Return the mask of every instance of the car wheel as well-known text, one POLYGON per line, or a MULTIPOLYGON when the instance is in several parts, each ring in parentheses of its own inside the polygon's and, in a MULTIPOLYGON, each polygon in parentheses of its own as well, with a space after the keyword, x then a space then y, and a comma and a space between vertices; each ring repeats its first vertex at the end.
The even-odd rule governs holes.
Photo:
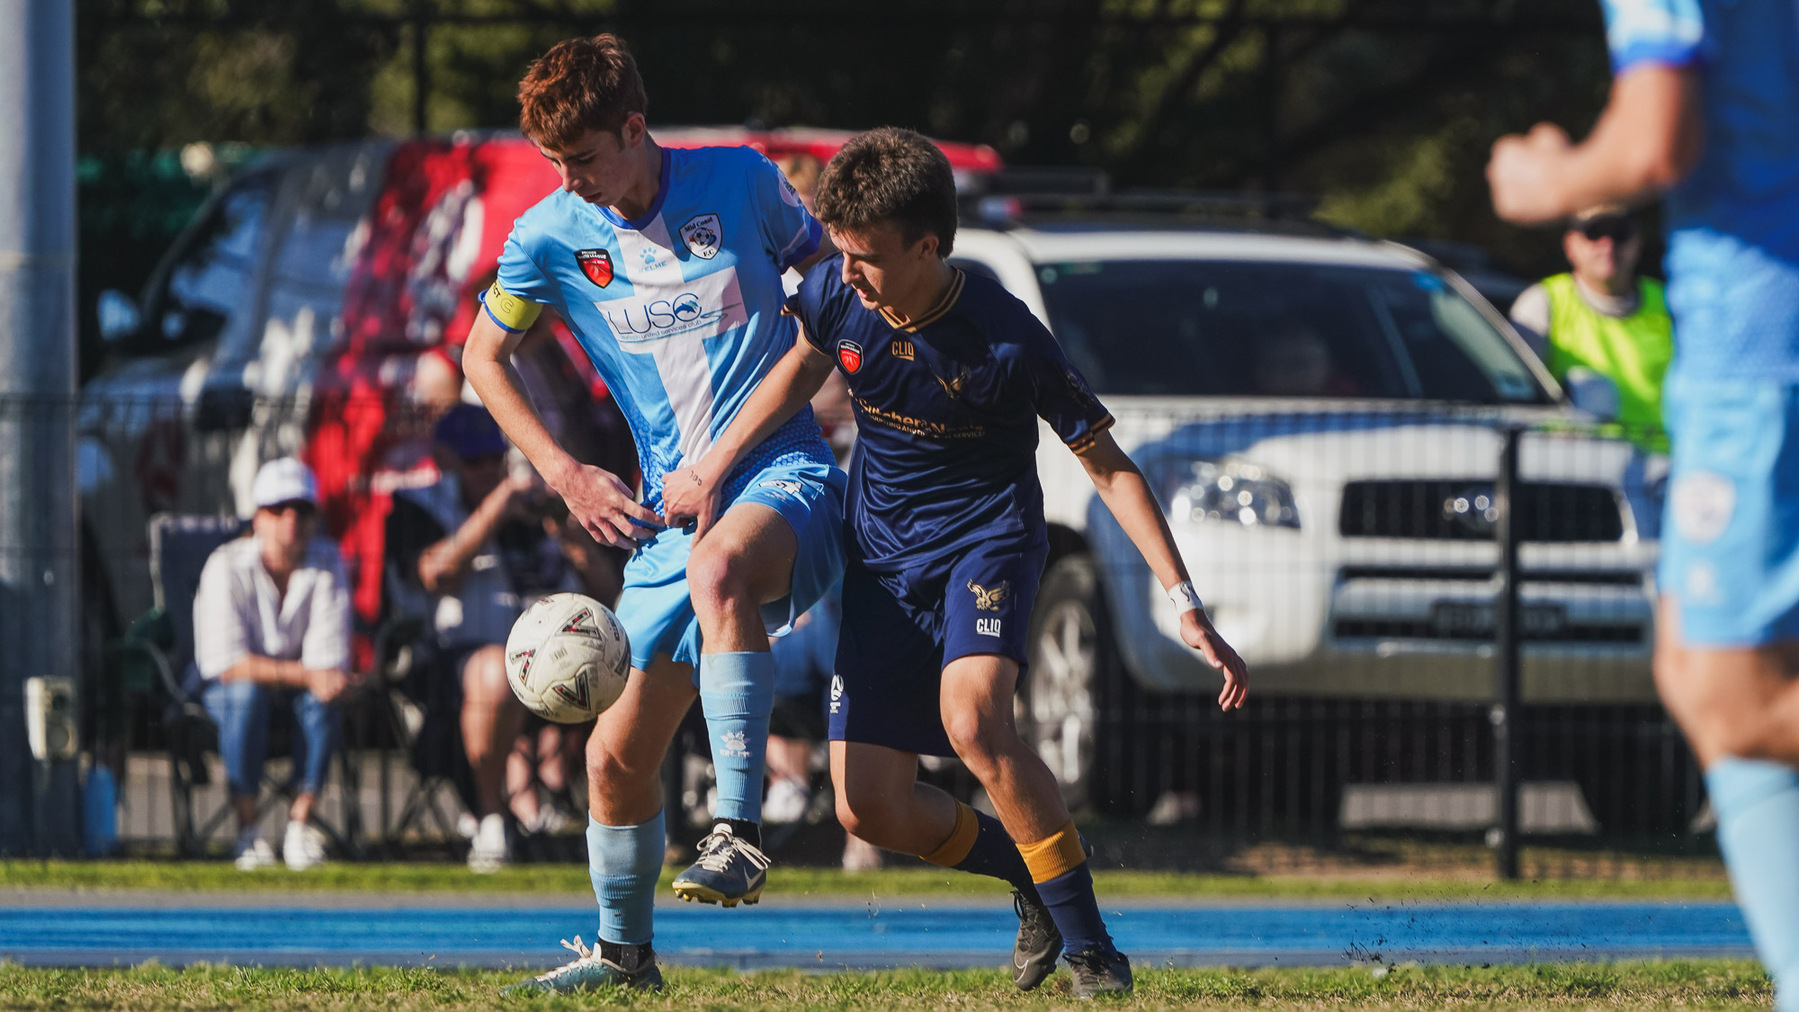
POLYGON ((1056 561, 1047 570, 1041 583, 1028 641, 1029 671, 1016 706, 1020 733, 1055 775, 1070 810, 1092 808, 1111 814, 1138 815, 1155 801, 1155 787, 1141 774, 1144 764, 1129 762, 1123 751, 1135 736, 1128 733, 1137 692, 1116 651, 1095 564, 1088 555, 1071 555, 1056 561))

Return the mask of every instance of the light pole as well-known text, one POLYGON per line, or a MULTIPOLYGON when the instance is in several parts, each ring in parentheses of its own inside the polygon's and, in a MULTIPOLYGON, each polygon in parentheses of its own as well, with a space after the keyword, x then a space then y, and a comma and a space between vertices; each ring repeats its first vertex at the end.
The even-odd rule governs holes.
POLYGON ((7 139, 0 146, 0 854, 74 853, 79 841, 72 690, 78 677, 78 535, 74 424, 76 365, 75 271, 76 245, 73 4, 67 0, 0 0, 0 137, 7 139), (49 717, 33 727, 32 708, 49 717))

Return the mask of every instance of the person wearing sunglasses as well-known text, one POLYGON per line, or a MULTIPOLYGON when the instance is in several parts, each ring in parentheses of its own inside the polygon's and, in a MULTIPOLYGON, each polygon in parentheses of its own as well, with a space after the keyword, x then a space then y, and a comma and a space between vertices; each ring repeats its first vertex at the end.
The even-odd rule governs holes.
POLYGON ((245 871, 273 865, 277 859, 257 827, 257 802, 267 750, 269 717, 274 704, 292 705, 296 720, 292 764, 296 782, 282 854, 290 870, 306 870, 324 861, 324 833, 307 824, 341 734, 337 703, 356 680, 349 670, 351 607, 345 568, 335 543, 317 533, 317 488, 312 472, 299 460, 289 457, 264 463, 253 480, 250 535, 222 545, 207 559, 194 603, 195 666, 203 684, 203 704, 218 726, 230 797, 240 827, 235 847, 236 866, 245 871))
POLYGON ((1667 451, 1661 408, 1663 380, 1673 355, 1672 322, 1660 281, 1637 274, 1644 241, 1633 217, 1619 206, 1601 206, 1576 216, 1563 234, 1563 249, 1572 270, 1546 279, 1521 293, 1511 309, 1510 318, 1560 383, 1567 384, 1583 370, 1608 380, 1617 395, 1616 420, 1631 439, 1648 450, 1667 451))

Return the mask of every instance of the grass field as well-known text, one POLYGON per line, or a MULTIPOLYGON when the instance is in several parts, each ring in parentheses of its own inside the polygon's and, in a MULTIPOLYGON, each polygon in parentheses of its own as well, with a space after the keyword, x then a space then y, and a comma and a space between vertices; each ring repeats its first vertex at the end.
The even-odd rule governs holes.
MULTIPOLYGON (((567 864, 516 865, 489 876, 470 875, 462 865, 449 863, 334 863, 300 874, 277 868, 246 875, 225 862, 0 860, 0 890, 41 889, 88 891, 151 890, 189 893, 265 891, 293 893, 336 892, 351 893, 590 894, 586 868, 567 864)), ((1095 874, 1099 894, 1107 898, 1174 901, 1246 899, 1316 899, 1505 900, 1601 898, 1622 899, 1724 899, 1730 894, 1724 878, 1618 879, 1553 879, 1501 882, 1423 874, 1375 877, 1252 876, 1113 870, 1095 874)), ((770 897, 831 899, 891 896, 1003 896, 1006 888, 994 880, 924 867, 848 873, 831 868, 777 867, 771 874, 770 897)), ((663 887, 675 871, 665 868, 663 887)))
MULTIPOLYGON (((502 999, 496 989, 520 978, 516 973, 385 969, 303 970, 144 967, 120 970, 34 970, 0 966, 0 1007, 22 1010, 74 1010, 128 1008, 145 1012, 233 1008, 281 1010, 433 1010, 615 1007, 737 1009, 1047 1009, 1077 1006, 1067 993, 1067 974, 1061 972, 1039 992, 1021 995, 999 971, 846 973, 756 972, 672 970, 662 995, 599 994, 502 999)), ((1392 967, 1237 971, 1140 969, 1136 996, 1116 1004, 1134 1008, 1371 1008, 1432 1010, 1476 1007, 1604 1009, 1667 1007, 1728 1009, 1766 1007, 1772 995, 1766 978, 1754 964, 1740 960, 1507 967, 1392 967)))

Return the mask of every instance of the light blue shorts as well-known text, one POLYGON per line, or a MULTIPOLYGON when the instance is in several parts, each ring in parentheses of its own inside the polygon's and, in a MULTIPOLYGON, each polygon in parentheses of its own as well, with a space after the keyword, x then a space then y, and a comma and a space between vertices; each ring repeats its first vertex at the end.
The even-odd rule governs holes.
MULTIPOLYGON (((841 577, 844 565, 842 519, 847 480, 844 472, 831 464, 802 461, 775 463, 753 476, 724 512, 743 503, 757 503, 776 510, 794 531, 798 542, 788 597, 762 606, 763 617, 771 635, 783 635, 801 615, 826 594, 841 577)), ((657 656, 666 654, 679 663, 697 664, 700 652, 700 629, 691 601, 686 571, 693 538, 689 528, 665 528, 636 551, 624 569, 624 585, 616 612, 629 637, 633 666, 644 670, 657 656)))
POLYGON ((1754 647, 1799 637, 1799 386, 1780 382, 1749 380, 1690 380, 1671 373, 1664 390, 1664 416, 1673 446, 1658 575, 1660 589, 1677 600, 1684 644, 1702 648, 1754 647))

